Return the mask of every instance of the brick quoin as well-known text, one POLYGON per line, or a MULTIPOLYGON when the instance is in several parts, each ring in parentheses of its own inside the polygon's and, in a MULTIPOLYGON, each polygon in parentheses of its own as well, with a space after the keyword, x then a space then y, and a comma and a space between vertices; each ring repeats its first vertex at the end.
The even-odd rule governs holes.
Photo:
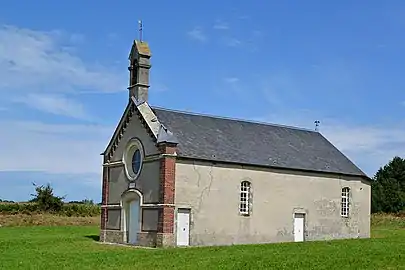
MULTIPOLYGON (((161 159, 160 168, 160 203, 165 204, 174 204, 175 188, 175 166, 176 162, 175 157, 171 156, 165 156, 161 159)), ((173 233, 174 219, 174 206, 164 206, 160 209, 159 218, 158 231, 162 233, 173 233)), ((173 145, 164 144, 159 146, 161 154, 174 154, 177 146, 173 145)))
POLYGON ((104 206, 101 210, 101 228, 102 230, 106 229, 107 225, 108 214, 107 209, 105 206, 107 205, 108 197, 108 170, 105 166, 103 169, 103 175, 102 194, 102 206, 104 206))

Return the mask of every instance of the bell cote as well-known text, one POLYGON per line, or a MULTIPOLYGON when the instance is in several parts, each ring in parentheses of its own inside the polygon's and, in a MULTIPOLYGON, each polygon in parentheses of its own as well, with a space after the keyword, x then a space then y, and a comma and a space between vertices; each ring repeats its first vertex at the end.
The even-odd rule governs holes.
POLYGON ((130 64, 128 68, 130 75, 128 91, 129 89, 129 99, 132 95, 139 102, 148 102, 149 78, 149 71, 151 67, 150 61, 151 53, 147 42, 143 41, 135 40, 132 46, 131 51, 129 56, 129 60, 130 64))

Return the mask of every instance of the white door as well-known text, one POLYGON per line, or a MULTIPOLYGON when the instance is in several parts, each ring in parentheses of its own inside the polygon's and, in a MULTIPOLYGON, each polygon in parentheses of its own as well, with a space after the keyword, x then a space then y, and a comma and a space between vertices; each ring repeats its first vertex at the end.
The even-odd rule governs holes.
POLYGON ((186 209, 179 209, 177 215, 177 245, 180 246, 188 246, 189 244, 189 231, 190 215, 190 211, 186 209))
POLYGON ((296 242, 300 242, 304 241, 304 228, 305 214, 299 213, 295 213, 294 216, 294 241, 296 242))
POLYGON ((132 244, 136 244, 137 242, 137 235, 139 231, 139 213, 140 211, 139 200, 134 200, 129 203, 129 209, 128 228, 128 243, 132 244))

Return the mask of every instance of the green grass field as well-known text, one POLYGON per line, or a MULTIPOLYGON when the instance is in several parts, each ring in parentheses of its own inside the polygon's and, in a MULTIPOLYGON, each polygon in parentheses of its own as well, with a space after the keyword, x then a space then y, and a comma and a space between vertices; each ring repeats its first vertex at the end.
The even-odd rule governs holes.
POLYGON ((340 240, 321 242, 289 243, 277 244, 217 247, 162 249, 144 249, 101 244, 97 242, 98 228, 94 226, 67 226, 63 227, 55 226, 45 227, 41 226, 33 227, 0 227, 0 269, 159 269, 328 269, 405 269, 405 220, 379 217, 373 220, 372 239, 340 240))

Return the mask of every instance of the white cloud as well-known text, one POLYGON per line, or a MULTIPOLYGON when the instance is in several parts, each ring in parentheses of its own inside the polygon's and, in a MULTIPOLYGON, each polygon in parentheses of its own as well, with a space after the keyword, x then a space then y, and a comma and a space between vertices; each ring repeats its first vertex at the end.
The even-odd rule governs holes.
POLYGON ((244 83, 237 77, 227 77, 222 79, 223 80, 224 88, 226 91, 231 91, 233 95, 236 95, 237 97, 244 98, 245 94, 244 93, 245 88, 246 90, 244 83))
POLYGON ((249 15, 240 15, 239 14, 238 19, 242 20, 246 20, 251 18, 250 17, 249 15))
POLYGON ((333 125, 321 127, 322 134, 338 147, 338 149, 345 153, 350 158, 371 176, 382 166, 384 165, 395 156, 403 156, 405 152, 405 128, 389 127, 379 127, 363 125, 363 126, 342 125, 333 125))
MULTIPOLYGON (((36 31, 10 26, 0 26, 0 91, 4 104, 9 107, 12 102, 18 106, 26 106, 52 114, 67 116, 79 119, 93 120, 83 105, 77 100, 69 98, 66 92, 79 94, 83 91, 97 91, 101 92, 118 91, 125 91, 126 72, 117 72, 112 68, 89 64, 75 54, 77 44, 82 43, 86 41, 84 36, 77 34, 70 35, 61 31, 36 31)), ((94 125, 78 125, 48 124, 40 121, 34 122, 25 121, 21 122, 3 118, 0 122, 2 127, 0 146, 2 153, 0 157, 0 171, 42 171, 50 173, 100 173, 101 158, 100 154, 103 150, 114 128, 94 125)))
POLYGON ((242 38, 239 36, 228 36, 224 35, 219 38, 219 43, 224 46, 231 47, 235 47, 242 48, 251 52, 255 52, 258 51, 260 45, 264 37, 265 36, 263 32, 259 30, 252 30, 246 36, 242 38))
MULTIPOLYGON (((33 115, 29 115, 28 107, 51 114, 66 116, 77 119, 99 122, 87 109, 81 98, 83 92, 110 92, 121 91, 126 92, 127 76, 126 67, 118 72, 110 65, 102 66, 98 64, 91 64, 78 54, 80 50, 79 45, 89 41, 83 36, 79 34, 70 34, 60 31, 36 31, 10 26, 0 26, 0 91, 1 95, 0 112, 1 140, 0 171, 7 172, 38 171, 52 174, 79 175, 87 174, 92 175, 88 181, 93 181, 93 175, 99 175, 101 171, 102 158, 100 154, 105 148, 115 127, 116 123, 99 125, 50 123, 49 120, 19 121, 7 117, 17 117, 21 114, 11 114, 18 111, 32 119, 33 115), (3 109, 10 109, 10 114, 3 113, 3 109)), ((163 92, 169 88, 163 84, 153 84, 163 92)))
POLYGON ((0 78, 0 92, 13 92, 18 91, 22 92, 67 91, 79 91, 77 90, 112 92, 121 91, 125 91, 126 83, 126 73, 117 71, 110 67, 104 67, 96 64, 90 65, 74 54, 74 46, 78 43, 84 42, 84 36, 77 34, 70 35, 60 31, 37 31, 11 26, 0 26, 0 78))
POLYGON ((199 27, 195 27, 195 28, 188 32, 187 34, 190 38, 198 41, 203 42, 207 41, 208 38, 207 37, 203 31, 203 29, 199 27))
MULTIPOLYGON (((392 127, 386 128, 382 128, 370 126, 357 126, 359 127, 344 125, 331 125, 322 127, 322 132, 338 145, 342 149, 346 151, 366 152, 382 150, 381 147, 396 144, 405 144, 405 129, 393 128, 392 127)), ((387 149, 391 147, 387 147, 387 149)))
POLYGON ((241 45, 242 43, 242 41, 236 38, 232 37, 225 37, 224 39, 223 37, 223 42, 225 46, 232 47, 236 47, 241 45))
MULTIPOLYGON (((370 176, 373 176, 376 171, 395 156, 404 156, 405 150, 405 125, 399 126, 391 126, 385 127, 370 125, 357 125, 345 123, 336 119, 321 119, 320 131, 326 138, 370 176)), ((257 120, 273 123, 314 129, 315 127, 313 114, 309 111, 297 111, 293 114, 289 113, 275 114, 268 117, 257 118, 257 120)))
POLYGON ((252 37, 255 38, 261 38, 265 35, 264 34, 262 31, 255 29, 257 30, 253 30, 251 34, 252 37))
POLYGON ((0 171, 43 171, 49 173, 66 173, 70 174, 81 173, 100 173, 102 161, 100 154, 104 149, 114 129, 114 126, 84 125, 78 125, 48 124, 41 122, 37 122, 23 121, 19 122, 13 121, 0 121, 2 127, 2 134, 0 142, 0 148, 3 152, 0 156, 0 171))
POLYGON ((234 84, 239 82, 239 78, 235 77, 227 77, 229 78, 224 78, 224 80, 225 82, 230 84, 234 84))
POLYGON ((213 27, 214 29, 219 30, 227 30, 229 29, 229 25, 227 23, 220 20, 217 20, 213 27))
POLYGON ((85 120, 92 120, 93 118, 86 110, 83 104, 75 100, 66 97, 61 95, 49 94, 29 94, 24 98, 20 98, 15 101, 22 103, 29 107, 48 113, 56 115, 67 116, 73 118, 85 120))

